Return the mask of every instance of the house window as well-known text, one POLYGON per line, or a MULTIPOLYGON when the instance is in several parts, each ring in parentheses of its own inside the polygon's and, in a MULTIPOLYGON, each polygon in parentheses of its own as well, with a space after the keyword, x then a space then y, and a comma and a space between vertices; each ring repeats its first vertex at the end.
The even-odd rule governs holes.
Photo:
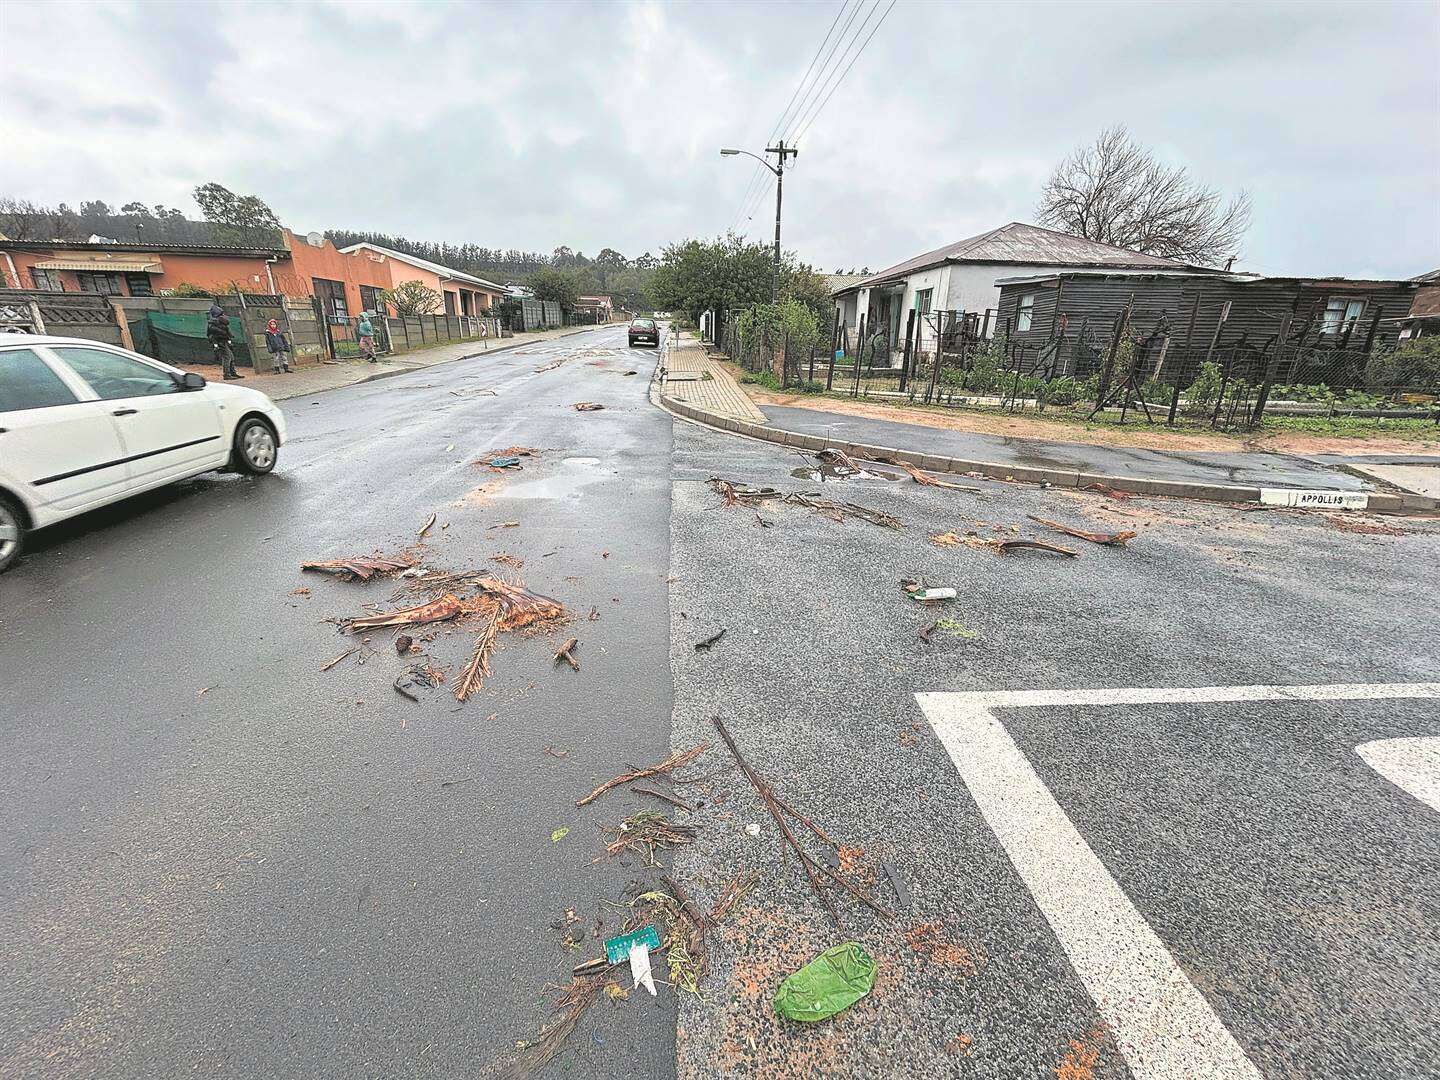
POLYGON ((388 313, 382 297, 382 289, 376 286, 362 285, 359 288, 362 310, 383 317, 388 313))
POLYGON ((116 273, 78 271, 76 275, 79 285, 80 291, 102 295, 119 296, 123 295, 120 275, 116 273))
POLYGON ((1017 311, 1016 332, 1025 332, 1031 330, 1036 293, 1021 295, 1017 311))
POLYGON ((923 315, 927 313, 931 310, 931 306, 933 293, 933 287, 916 291, 914 305, 916 311, 923 315))
POLYGON ((154 295, 149 273, 124 273, 125 284, 131 297, 149 297, 154 295))
POLYGON ((1324 334, 1341 334, 1354 325, 1364 312, 1365 301, 1340 297, 1329 299, 1324 313, 1321 331, 1324 334))
POLYGON ((30 272, 34 288, 41 291, 63 292, 64 288, 63 283, 57 272, 38 268, 31 268, 30 272))
POLYGON ((323 314, 329 319, 347 320, 349 315, 347 299, 343 282, 312 277, 315 297, 320 301, 323 314))

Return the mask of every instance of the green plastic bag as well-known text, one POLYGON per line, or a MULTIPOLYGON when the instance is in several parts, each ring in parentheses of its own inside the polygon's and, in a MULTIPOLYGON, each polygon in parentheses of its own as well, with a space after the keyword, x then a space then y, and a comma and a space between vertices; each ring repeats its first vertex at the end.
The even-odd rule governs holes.
POLYGON ((866 995, 874 985, 876 968, 873 960, 859 943, 853 941, 829 948, 805 966, 786 977, 779 986, 773 1000, 774 1007, 781 1016, 798 1021, 819 1021, 835 1015, 866 995))

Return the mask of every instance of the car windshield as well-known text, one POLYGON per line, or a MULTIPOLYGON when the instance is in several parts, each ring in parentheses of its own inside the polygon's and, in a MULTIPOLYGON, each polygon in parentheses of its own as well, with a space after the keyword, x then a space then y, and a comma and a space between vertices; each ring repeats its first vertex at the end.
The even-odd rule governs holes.
POLYGON ((632 322, 632 327, 644 329, 654 329, 656 325, 653 319, 637 319, 632 322))

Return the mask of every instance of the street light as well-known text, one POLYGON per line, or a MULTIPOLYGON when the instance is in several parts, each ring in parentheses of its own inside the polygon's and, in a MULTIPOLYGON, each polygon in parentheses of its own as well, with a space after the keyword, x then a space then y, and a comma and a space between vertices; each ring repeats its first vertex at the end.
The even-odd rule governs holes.
POLYGON ((720 152, 722 156, 733 156, 740 155, 749 156, 759 162, 777 178, 774 252, 774 269, 772 281, 772 303, 777 302, 781 257, 781 212, 783 189, 783 171, 787 157, 796 157, 799 150, 785 145, 781 139, 776 147, 766 148, 765 154, 778 154, 778 167, 770 164, 767 160, 747 151, 731 148, 722 148, 720 152))

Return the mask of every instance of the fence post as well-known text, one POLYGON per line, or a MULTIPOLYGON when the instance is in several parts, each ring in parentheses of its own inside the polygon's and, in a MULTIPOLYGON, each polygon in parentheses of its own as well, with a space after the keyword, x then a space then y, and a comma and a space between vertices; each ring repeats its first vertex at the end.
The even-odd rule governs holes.
POLYGON ((1292 318, 1292 313, 1286 313, 1282 319, 1276 342, 1275 353, 1268 367, 1257 397, 1250 421, 1252 427, 1261 422, 1271 387, 1278 371, 1285 347, 1292 318))
POLYGON ((1109 386, 1113 371, 1114 362, 1118 355, 1119 347, 1130 321, 1134 303, 1133 293, 1126 306, 1117 317, 1110 347, 1101 373, 1096 396, 1095 406, 1090 415, 1092 417, 1102 410, 1108 397, 1109 386))
POLYGON ((913 337, 915 324, 916 310, 912 307, 907 315, 905 343, 902 358, 902 366, 899 387, 899 392, 904 393, 907 387, 910 371, 910 367, 913 357, 913 337))
POLYGON ((943 353, 946 316, 947 312, 942 310, 936 314, 936 322, 937 330, 935 356, 929 385, 926 392, 925 399, 925 404, 931 404, 935 398, 943 353))
POLYGON ((852 391, 852 397, 858 397, 861 375, 861 369, 863 362, 866 338, 867 313, 861 313, 857 334, 857 350, 855 370, 855 381, 852 391))

